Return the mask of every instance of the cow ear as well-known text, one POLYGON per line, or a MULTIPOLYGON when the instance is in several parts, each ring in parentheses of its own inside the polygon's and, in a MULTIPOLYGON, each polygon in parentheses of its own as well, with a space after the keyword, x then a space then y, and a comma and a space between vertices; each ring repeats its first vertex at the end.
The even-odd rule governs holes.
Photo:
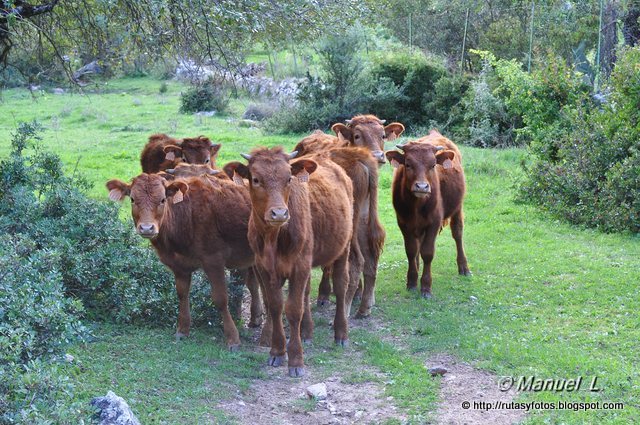
POLYGON ((353 136, 352 129, 348 127, 341 123, 336 123, 331 127, 334 132, 339 139, 342 137, 343 138, 348 142, 350 142, 351 141, 353 136))
POLYGON ((436 156, 437 163, 441 165, 446 169, 449 169, 453 167, 453 163, 452 162, 455 157, 455 152, 451 150, 444 150, 437 153, 436 156))
POLYGON ((184 198, 184 194, 186 194, 189 189, 188 184, 183 181, 175 181, 165 186, 165 190, 166 196, 172 198, 172 202, 175 204, 182 202, 184 198))
POLYGON ((308 176, 316 170, 318 165, 315 161, 307 159, 301 159, 291 164, 291 171, 292 175, 298 178, 302 182, 308 181, 308 176))
POLYGON ((403 124, 396 122, 394 122, 384 127, 386 139, 387 141, 391 141, 396 139, 404 132, 405 128, 403 124))
POLYGON ((386 151, 385 155, 393 167, 393 168, 397 168, 400 165, 404 165, 405 159, 404 154, 398 151, 393 150, 391 151, 386 151))
POLYGON ((160 177, 167 181, 171 181, 175 180, 175 175, 172 174, 164 171, 160 171, 162 172, 157 173, 160 177))
POLYGON ((243 178, 249 179, 250 175, 248 166, 242 163, 237 161, 227 163, 223 168, 223 170, 237 185, 244 185, 243 178))
POLYGON ((122 201, 125 197, 130 195, 130 185, 127 184, 119 180, 115 179, 107 182, 106 186, 109 191, 109 198, 113 201, 122 201))
POLYGON ((221 144, 212 144, 210 148, 211 156, 212 158, 216 157, 221 147, 221 144))
POLYGON ((164 153, 166 154, 165 159, 171 161, 175 160, 177 156, 178 157, 181 156, 182 152, 182 148, 178 146, 174 145, 168 145, 163 148, 164 153))

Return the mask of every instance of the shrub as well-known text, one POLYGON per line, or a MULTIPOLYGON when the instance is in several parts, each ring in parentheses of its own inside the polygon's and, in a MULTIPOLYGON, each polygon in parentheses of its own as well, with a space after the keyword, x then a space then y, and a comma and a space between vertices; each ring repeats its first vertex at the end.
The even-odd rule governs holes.
POLYGON ((504 147, 515 144, 514 121, 508 113, 505 105, 502 99, 494 94, 493 90, 489 83, 492 70, 489 64, 485 63, 482 71, 473 82, 463 101, 464 107, 464 118, 467 128, 464 136, 466 143, 480 147, 504 147))
POLYGON ((162 82, 159 88, 159 93, 162 94, 166 94, 168 90, 168 86, 166 82, 162 82))
POLYGON ((243 115, 243 119, 249 119, 257 121, 262 121, 267 119, 273 116, 276 112, 278 108, 274 103, 263 102, 261 103, 253 103, 248 106, 243 115))
POLYGON ((228 89, 224 83, 216 80, 210 79, 201 84, 191 87, 185 92, 181 93, 181 103, 180 112, 185 113, 192 113, 204 111, 215 111, 219 113, 224 113, 229 105, 230 94, 228 89))
MULTIPOLYGON (((86 335, 79 319, 146 323, 168 325, 174 323, 177 309, 172 276, 149 247, 143 246, 130 223, 124 223, 118 218, 118 205, 87 198, 82 191, 89 186, 82 179, 65 177, 60 159, 55 155, 41 150, 39 146, 39 124, 21 124, 13 136, 11 154, 0 162, 0 422, 49 423, 77 423, 65 417, 72 414, 70 405, 62 403, 72 390, 56 362, 66 346, 86 335)), ((202 274, 196 274, 192 291, 192 316, 194 323, 220 323, 210 301, 209 286, 202 274)), ((241 288, 235 287, 230 291, 237 299, 241 294, 241 288)))
POLYGON ((580 92, 581 86, 573 82, 578 76, 571 75, 553 76, 542 73, 534 75, 535 100, 540 92, 552 100, 551 105, 540 106, 529 114, 524 121, 530 124, 532 163, 526 170, 528 179, 521 187, 522 196, 526 199, 540 204, 552 213, 565 217, 571 222, 599 228, 606 231, 626 231, 640 232, 640 200, 637 195, 640 191, 640 108, 640 70, 637 66, 640 60, 640 49, 636 48, 622 51, 610 80, 607 101, 599 108, 588 93, 580 92), (542 122, 554 109, 560 112, 548 128, 542 127, 542 122))

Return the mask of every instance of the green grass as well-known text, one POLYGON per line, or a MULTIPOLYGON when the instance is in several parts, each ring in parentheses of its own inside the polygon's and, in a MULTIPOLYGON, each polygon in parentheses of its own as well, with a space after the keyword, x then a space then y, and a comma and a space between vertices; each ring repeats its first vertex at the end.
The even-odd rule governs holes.
MULTIPOLYGON (((352 348, 368 366, 385 373, 385 392, 419 424, 431 416, 438 398, 438 382, 424 374, 424 360, 433 352, 449 352, 501 375, 534 375, 545 378, 599 377, 600 392, 522 394, 520 401, 624 401, 623 411, 534 411, 526 423, 640 423, 640 371, 638 367, 640 331, 640 237, 631 235, 608 235, 571 226, 539 213, 535 208, 514 202, 514 185, 522 176, 518 165, 526 154, 523 150, 485 150, 462 147, 469 191, 465 203, 465 243, 473 278, 457 276, 455 246, 447 228, 438 239, 433 278, 434 299, 426 301, 405 290, 406 258, 390 200, 391 167, 382 168, 380 214, 388 235, 378 277, 377 304, 372 313, 385 321, 384 334, 360 329, 352 332, 352 348), (394 345, 385 337, 390 334, 400 337, 402 344, 394 345)), ((101 86, 102 94, 47 96, 33 100, 27 90, 6 90, 0 109, 0 157, 8 152, 10 136, 17 122, 37 118, 46 126, 43 144, 60 155, 70 171, 76 166, 95 184, 90 194, 106 200, 105 182, 111 178, 129 179, 139 173, 139 153, 151 132, 166 132, 179 136, 204 134, 223 144, 219 163, 239 159, 238 154, 254 146, 283 144, 290 149, 300 137, 264 135, 259 129, 238 127, 237 120, 250 100, 234 100, 228 116, 205 118, 178 114, 180 84, 170 81, 167 95, 158 95, 159 81, 147 79, 123 79, 101 86)), ((74 374, 78 400, 84 402, 111 389, 129 400, 144 423, 199 423, 205 420, 227 421, 215 407, 217 402, 247 389, 253 380, 265 378, 266 353, 257 353, 246 347, 237 355, 225 351, 218 329, 197 329, 188 341, 175 344, 169 322, 157 329, 99 326, 96 342, 75 346, 71 351, 83 364, 74 374)), ((320 317, 314 345, 321 347, 308 350, 307 362, 322 376, 342 371, 347 382, 376 381, 376 377, 354 369, 349 361, 351 354, 332 349, 326 321, 320 317)))

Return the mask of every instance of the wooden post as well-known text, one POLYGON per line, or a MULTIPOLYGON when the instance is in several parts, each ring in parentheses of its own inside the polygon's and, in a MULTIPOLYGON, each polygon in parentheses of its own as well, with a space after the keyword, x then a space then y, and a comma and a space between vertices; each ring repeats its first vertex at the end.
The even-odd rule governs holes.
POLYGON ((464 63, 466 44, 466 40, 468 24, 470 10, 468 7, 466 10, 466 14, 464 30, 462 44, 462 50, 461 54, 460 69, 462 75, 464 71, 464 63))
POLYGON ((535 2, 532 1, 531 6, 531 12, 530 33, 529 46, 528 65, 527 69, 529 73, 531 72, 532 50, 533 37, 534 29, 534 18, 535 6, 535 2))

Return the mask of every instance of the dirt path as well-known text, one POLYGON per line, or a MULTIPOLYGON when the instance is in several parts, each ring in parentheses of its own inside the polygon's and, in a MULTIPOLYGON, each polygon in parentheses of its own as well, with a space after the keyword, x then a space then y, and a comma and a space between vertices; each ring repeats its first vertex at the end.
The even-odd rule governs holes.
POLYGON ((474 409, 473 403, 481 401, 494 403, 500 401, 507 403, 513 401, 517 394, 515 390, 504 392, 500 391, 498 381, 499 377, 485 370, 477 369, 449 354, 438 354, 429 358, 426 363, 427 367, 443 366, 448 372, 441 378, 440 403, 436 412, 437 423, 444 425, 482 425, 486 424, 497 425, 508 425, 520 423, 525 417, 524 412, 520 410, 490 410, 474 409), (469 402, 471 406, 467 409, 462 408, 463 402, 469 402))
MULTIPOLYGON (((407 414, 395 406, 392 398, 384 396, 384 382, 387 377, 377 369, 369 366, 362 370, 362 354, 354 349, 347 349, 328 373, 325 368, 307 364, 305 377, 298 379, 287 378, 285 368, 263 367, 268 379, 256 381, 248 391, 220 403, 218 407, 242 424, 252 425, 265 424, 305 425, 326 424, 375 424, 393 420, 405 423, 409 418, 407 414), (318 401, 311 400, 306 393, 306 387, 318 383, 325 383, 327 388, 327 399, 318 401), (350 365, 359 365, 360 372, 355 380, 351 372, 355 369, 350 365)), ((448 372, 441 378, 440 401, 434 416, 437 424, 450 425, 478 425, 482 424, 501 425, 517 424, 525 418, 524 412, 516 410, 496 410, 461 408, 464 401, 511 402, 517 395, 514 390, 501 392, 497 383, 498 377, 490 372, 475 368, 451 355, 444 353, 431 356, 425 363, 425 367, 443 366, 448 372)), ((385 332, 385 323, 378 316, 363 320, 350 320, 351 329, 359 328, 377 335, 398 347, 406 347, 403 336, 385 332)), ((320 319, 327 323, 331 322, 333 307, 326 307, 314 312, 314 319, 320 319)), ((319 343, 304 349, 310 357, 327 350, 319 343)), ((256 347, 259 331, 254 331, 255 351, 268 352, 267 348, 256 347)), ((243 311, 245 315, 248 307, 246 299, 243 311)))

